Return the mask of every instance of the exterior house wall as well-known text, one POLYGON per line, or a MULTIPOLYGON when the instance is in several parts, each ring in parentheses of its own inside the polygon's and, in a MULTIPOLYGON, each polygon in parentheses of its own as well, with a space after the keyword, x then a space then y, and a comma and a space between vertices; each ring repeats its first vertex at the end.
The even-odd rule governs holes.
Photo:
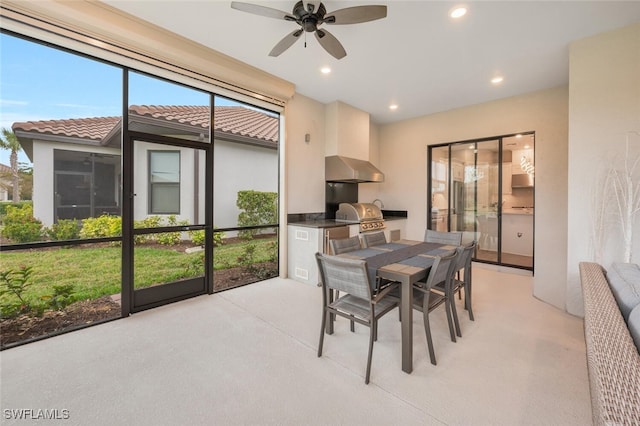
POLYGON ((214 225, 219 228, 237 226, 238 215, 240 211, 236 205, 238 191, 247 190, 278 192, 278 151, 273 149, 247 145, 224 141, 215 141, 214 150, 214 225))
MULTIPOLYGON (((623 247, 622 236, 615 226, 609 228, 609 237, 602 249, 602 257, 598 258, 591 235, 594 206, 594 194, 602 188, 602 171, 613 164, 610 160, 614 155, 624 155, 627 137, 630 143, 630 157, 635 160, 640 154, 640 23, 615 31, 606 33, 575 42, 570 47, 569 143, 568 244, 568 268, 567 311, 577 315, 583 315, 583 306, 578 267, 580 261, 597 260, 607 267, 614 261, 623 261, 623 247)), ((636 221, 632 260, 637 263, 640 259, 640 233, 636 221)))
MULTIPOLYGON (((214 146, 214 215, 215 227, 236 227, 239 210, 236 206, 237 193, 239 190, 278 191, 278 150, 217 140, 214 146), (234 175, 233 179, 227 178, 234 175)), ((54 149, 59 149, 121 155, 121 150, 81 145, 34 140, 33 158, 34 170, 34 189, 33 194, 34 216, 42 221, 45 227, 54 223, 54 149)), ((200 190, 204 192, 204 153, 188 149, 181 149, 181 167, 180 214, 176 216, 177 220, 194 220, 195 196, 192 189, 194 161, 194 155, 200 154, 200 190)), ((134 203, 134 220, 141 220, 148 216, 148 161, 147 150, 169 150, 174 151, 178 148, 138 142, 135 145, 135 155, 138 160, 136 164, 134 190, 136 195, 134 203)), ((204 217, 204 202, 199 202, 198 216, 200 224, 204 217)), ((197 198, 204 200, 204 193, 197 198)))
POLYGON ((33 201, 34 217, 42 221, 44 226, 51 226, 54 222, 55 191, 54 184, 54 149, 61 149, 70 151, 89 152, 99 153, 113 155, 121 155, 120 150, 111 148, 72 144, 38 140, 34 139, 33 144, 33 201))

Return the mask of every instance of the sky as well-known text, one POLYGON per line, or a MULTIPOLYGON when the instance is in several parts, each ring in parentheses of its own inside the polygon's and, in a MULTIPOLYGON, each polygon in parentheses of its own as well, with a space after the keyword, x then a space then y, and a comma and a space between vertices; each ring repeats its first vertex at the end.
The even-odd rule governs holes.
MULTIPOLYGON (((120 116, 122 107, 122 69, 109 64, 35 43, 5 34, 0 34, 0 127, 11 129, 12 123, 57 119, 120 116)), ((209 95, 204 92, 132 72, 129 82, 129 103, 135 105, 209 105, 209 95)), ((9 165, 10 150, 0 150, 0 164, 9 165)), ((216 105, 238 105, 232 101, 227 101, 223 98, 216 98, 216 105)), ((31 164, 25 154, 21 151, 18 161, 31 164)))

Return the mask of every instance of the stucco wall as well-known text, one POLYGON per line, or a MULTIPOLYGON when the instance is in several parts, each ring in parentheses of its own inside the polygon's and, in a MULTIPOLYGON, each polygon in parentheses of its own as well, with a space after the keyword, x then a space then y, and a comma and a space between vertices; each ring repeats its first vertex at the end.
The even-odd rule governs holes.
POLYGON ((285 111, 286 123, 286 169, 287 173, 286 190, 287 203, 288 207, 287 213, 325 212, 325 184, 324 180, 325 156, 325 105, 297 93, 288 104, 285 111), (305 143, 305 134, 310 134, 310 141, 305 143))
POLYGON ((278 192, 278 151, 272 149, 216 140, 214 147, 214 227, 232 227, 237 226, 238 215, 240 211, 236 205, 238 191, 247 190, 278 192))
MULTIPOLYGON (((569 144, 568 242, 568 266, 567 311, 577 315, 583 315, 583 305, 578 273, 578 262, 586 260, 600 260, 606 268, 613 261, 623 261, 621 234, 612 226, 601 259, 596 259, 593 241, 590 237, 592 227, 594 194, 602 185, 601 174, 604 168, 611 165, 610 159, 616 154, 623 154, 627 138, 629 139, 632 158, 640 155, 640 135, 633 132, 640 132, 640 23, 626 28, 592 37, 573 43, 570 48, 569 144)), ((633 253, 636 262, 640 260, 640 230, 636 224, 633 253)))

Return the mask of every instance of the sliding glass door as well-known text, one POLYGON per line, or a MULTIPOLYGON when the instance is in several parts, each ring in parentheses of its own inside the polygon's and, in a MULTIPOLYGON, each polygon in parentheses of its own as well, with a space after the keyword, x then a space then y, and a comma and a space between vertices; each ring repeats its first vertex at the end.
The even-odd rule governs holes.
POLYGON ((463 233, 463 242, 478 241, 478 247, 474 256, 476 261, 506 265, 533 270, 533 134, 532 134, 505 136, 450 143, 429 148, 430 169, 428 219, 430 229, 445 231, 459 231, 463 233))

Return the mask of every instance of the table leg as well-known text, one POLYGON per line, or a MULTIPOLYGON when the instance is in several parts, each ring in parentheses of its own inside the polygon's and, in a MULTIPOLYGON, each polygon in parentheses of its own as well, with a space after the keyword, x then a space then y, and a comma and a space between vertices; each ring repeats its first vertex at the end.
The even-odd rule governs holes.
POLYGON ((401 307, 402 349, 402 370, 405 372, 410 374, 412 371, 413 334, 412 329, 412 319, 413 315, 412 298, 412 287, 409 276, 401 278, 401 307))

